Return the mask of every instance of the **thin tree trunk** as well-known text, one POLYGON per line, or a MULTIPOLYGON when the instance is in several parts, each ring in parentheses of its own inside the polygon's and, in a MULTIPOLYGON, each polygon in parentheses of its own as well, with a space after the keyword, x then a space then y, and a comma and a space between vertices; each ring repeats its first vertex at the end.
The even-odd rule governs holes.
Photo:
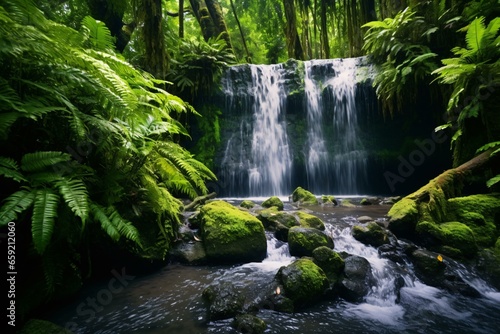
POLYGON ((222 9, 219 2, 216 0, 204 0, 209 12, 215 28, 217 32, 217 36, 221 36, 226 42, 227 47, 232 50, 232 45, 225 21, 222 13, 222 9))
POLYGON ((304 54, 298 33, 297 29, 296 18, 296 13, 295 9, 294 0, 284 0, 284 5, 286 21, 286 29, 285 31, 287 44, 288 56, 299 60, 304 60, 304 54))
POLYGON ((233 13, 234 16, 241 36, 243 45, 246 53, 246 61, 249 63, 253 62, 252 61, 246 42, 244 34, 239 20, 237 14, 236 9, 234 5, 233 0, 230 0, 230 3, 233 13))
POLYGON ((159 79, 164 79, 168 68, 169 62, 168 55, 165 48, 162 20, 162 0, 142 0, 142 10, 144 14, 144 22, 143 33, 146 52, 145 51, 146 63, 146 70, 159 79))
POLYGON ((321 1, 321 5, 320 20, 321 28, 320 32, 321 36, 321 43, 323 48, 322 48, 324 52, 324 58, 326 59, 330 58, 330 49, 328 37, 327 16, 327 5, 325 1, 321 1))
POLYGON ((179 0, 179 38, 184 38, 184 0, 179 0))

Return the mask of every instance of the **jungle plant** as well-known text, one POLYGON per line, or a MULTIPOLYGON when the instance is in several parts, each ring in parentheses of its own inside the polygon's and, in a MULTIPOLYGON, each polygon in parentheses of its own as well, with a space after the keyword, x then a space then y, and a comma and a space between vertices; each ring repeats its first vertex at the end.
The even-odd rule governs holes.
MULTIPOLYGON (((114 52, 110 33, 104 24, 89 17, 84 18, 80 31, 47 20, 30 1, 2 0, 0 4, 0 61, 3 67, 0 77, 0 138, 2 150, 0 161, 0 175, 3 185, 0 191, 3 202, 0 208, 0 228, 12 220, 21 227, 30 224, 30 246, 44 262, 46 289, 50 294, 61 281, 62 266, 74 266, 81 256, 67 256, 65 260, 74 262, 60 264, 61 258, 52 255, 67 253, 74 254, 83 247, 86 234, 100 230, 113 241, 126 240, 125 245, 142 256, 152 256, 145 253, 154 245, 147 244, 143 236, 144 229, 155 229, 162 247, 154 256, 161 259, 169 249, 172 235, 179 221, 182 204, 175 196, 193 197, 207 192, 204 182, 215 177, 212 172, 174 141, 172 137, 187 135, 186 131, 172 116, 194 111, 179 98, 157 87, 164 82, 134 68, 114 52)), ((102 239, 92 234, 92 239, 102 239)))

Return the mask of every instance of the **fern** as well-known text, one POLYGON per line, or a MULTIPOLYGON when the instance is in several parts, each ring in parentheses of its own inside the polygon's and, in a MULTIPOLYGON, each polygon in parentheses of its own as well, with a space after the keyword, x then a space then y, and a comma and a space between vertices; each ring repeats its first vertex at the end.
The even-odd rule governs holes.
POLYGON ((487 187, 491 188, 492 187, 496 184, 500 182, 500 174, 488 180, 486 184, 487 186, 487 187))
POLYGON ((67 153, 52 151, 44 151, 40 152, 30 153, 24 155, 21 161, 21 170, 29 172, 38 171, 42 170, 47 167, 50 167, 58 163, 67 162, 71 160, 71 156, 67 153))
POLYGON ((77 179, 71 180, 64 178, 56 183, 61 194, 68 206, 76 216, 80 217, 84 225, 89 215, 88 194, 87 189, 83 181, 77 179))
POLYGON ((29 208, 33 204, 34 196, 34 192, 26 190, 19 190, 8 197, 4 200, 5 204, 0 208, 0 227, 8 224, 8 223, 17 219, 19 213, 23 212, 29 208))
POLYGON ((91 43, 93 48, 104 51, 108 50, 113 49, 114 45, 114 39, 111 35, 111 33, 104 23, 96 20, 90 16, 86 16, 82 21, 82 28, 88 29, 89 35, 89 40, 91 43))
POLYGON ((50 189, 41 189, 36 191, 34 201, 32 220, 32 234, 34 246, 38 253, 42 254, 48 245, 52 236, 54 228, 55 220, 57 216, 57 211, 59 196, 50 189))

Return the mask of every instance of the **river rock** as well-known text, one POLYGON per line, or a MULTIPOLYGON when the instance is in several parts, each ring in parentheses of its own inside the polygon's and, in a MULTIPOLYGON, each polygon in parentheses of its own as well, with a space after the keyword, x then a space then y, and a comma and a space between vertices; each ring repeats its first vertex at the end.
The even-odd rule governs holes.
POLYGON ((264 227, 259 219, 247 212, 241 210, 224 201, 213 201, 203 206, 200 210, 199 218, 201 222, 200 232, 208 259, 213 262, 220 263, 232 263, 255 262, 261 261, 267 256, 267 244, 264 227))
POLYGON ((253 201, 249 200, 243 200, 240 204, 241 207, 248 209, 253 209, 251 208, 255 207, 255 203, 253 201))
POLYGON ((315 248, 322 246, 326 246, 330 248, 334 248, 334 243, 332 238, 315 228, 292 227, 289 231, 288 235, 289 251, 292 256, 311 256, 315 248))
POLYGON ((390 243, 387 231, 385 230, 376 223, 371 221, 366 227, 364 226, 357 225, 352 228, 352 233, 354 238, 359 241, 365 244, 370 245, 374 247, 378 247, 382 245, 390 243))
POLYGON ((262 203, 262 207, 266 208, 275 207, 280 211, 281 211, 284 209, 284 205, 282 201, 276 196, 274 196, 269 198, 262 203))
POLYGON ((323 221, 319 218, 311 214, 302 211, 298 211, 296 214, 299 219, 299 222, 300 226, 308 228, 315 228, 324 231, 325 229, 325 225, 323 221))
POLYGON ((334 206, 338 205, 338 201, 336 199, 333 195, 322 195, 321 198, 322 204, 325 205, 329 205, 334 206))
POLYGON ((326 275, 323 270, 310 259, 302 258, 285 267, 280 268, 276 276, 277 279, 283 287, 283 291, 284 295, 292 300, 295 308, 300 308, 304 306, 310 305, 322 298, 324 292, 328 289, 329 283, 326 275))
POLYGON ((245 299, 235 288, 234 285, 228 282, 224 282, 217 285, 207 287, 202 293, 203 298, 208 302, 208 317, 211 321, 227 319, 234 317, 238 314, 242 313, 245 299))
POLYGON ((324 246, 316 248, 313 252, 313 260, 325 273, 330 283, 330 287, 333 289, 336 284, 340 281, 344 269, 345 263, 341 256, 331 248, 324 246))
POLYGON ((370 263, 365 258, 358 256, 352 255, 345 258, 344 276, 341 282, 339 292, 340 296, 350 302, 361 302, 365 296, 369 293, 374 282, 374 278, 371 269, 370 263))
POLYGON ((192 242, 182 242, 176 243, 169 253, 172 260, 177 261, 181 263, 192 265, 201 265, 207 263, 207 256, 202 242, 196 242, 190 241, 192 242))
POLYGON ((239 333, 252 334, 260 334, 264 333, 267 326, 265 322, 261 319, 253 315, 249 314, 243 314, 236 316, 232 323, 232 327, 236 329, 239 333))
POLYGON ((266 230, 274 232, 275 237, 279 240, 286 242, 288 241, 288 232, 291 227, 300 225, 299 223, 294 215, 284 212, 278 212, 276 208, 271 208, 259 211, 257 217, 263 224, 266 230))
POLYGON ((310 192, 306 190, 301 187, 298 187, 293 191, 292 196, 292 201, 299 204, 304 205, 318 205, 318 201, 316 197, 310 192))
POLYGON ((356 205, 352 203, 349 199, 342 199, 340 203, 340 206, 345 207, 351 208, 356 207, 356 205))
POLYGON ((361 216, 357 218, 358 222, 362 223, 366 223, 374 221, 375 220, 371 217, 367 216, 361 216))

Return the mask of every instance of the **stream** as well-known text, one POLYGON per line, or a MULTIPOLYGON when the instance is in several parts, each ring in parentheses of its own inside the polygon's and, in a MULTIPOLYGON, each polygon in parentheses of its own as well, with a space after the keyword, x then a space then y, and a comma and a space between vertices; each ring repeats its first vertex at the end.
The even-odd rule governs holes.
MULTIPOLYGON (((361 243, 353 238, 350 231, 352 226, 359 223, 357 217, 366 215, 383 222, 390 205, 375 205, 351 208, 334 207, 326 208, 320 206, 309 209, 324 221, 327 227, 325 232, 333 237, 336 251, 343 251, 366 258, 370 263, 377 283, 362 303, 354 304, 341 299, 327 300, 293 314, 281 313, 270 310, 260 310, 257 316, 267 323, 266 333, 373 333, 500 333, 500 294, 464 266, 456 263, 456 269, 460 276, 482 294, 479 298, 470 298, 426 285, 416 278, 411 263, 399 264, 380 257, 376 249, 361 243), (397 296, 394 286, 395 277, 404 278, 404 286, 397 296)), ((148 334, 237 333, 230 325, 231 320, 211 322, 207 320, 206 307, 201 297, 202 291, 214 282, 229 281, 244 291, 247 298, 265 288, 281 266, 285 266, 295 259, 289 255, 288 245, 267 234, 268 254, 264 261, 236 266, 187 266, 171 264, 151 275, 138 277, 128 276, 121 281, 116 279, 118 273, 126 273, 126 267, 109 274, 109 279, 84 288, 78 298, 61 309, 52 312, 45 318, 71 330, 76 334, 93 333, 105 334, 128 333, 148 334), (122 287, 118 288, 117 282, 123 282, 122 287)), ((285 202, 285 210, 293 209, 290 204, 285 202)), ((233 205, 242 199, 232 199, 233 205)))

